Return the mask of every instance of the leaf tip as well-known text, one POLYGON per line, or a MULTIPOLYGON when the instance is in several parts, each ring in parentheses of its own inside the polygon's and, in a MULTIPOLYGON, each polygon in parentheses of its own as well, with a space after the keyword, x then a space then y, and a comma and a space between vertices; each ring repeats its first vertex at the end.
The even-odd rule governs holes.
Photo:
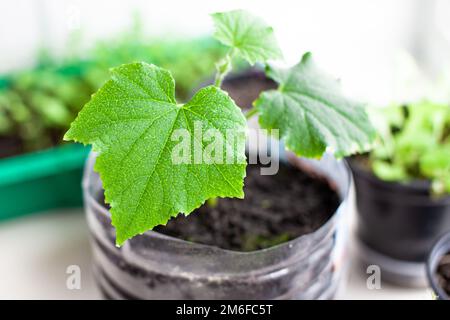
POLYGON ((306 63, 312 61, 313 61, 313 56, 312 52, 308 51, 303 54, 301 59, 301 63, 306 63))
POLYGON ((116 238, 115 246, 118 248, 119 248, 123 245, 124 241, 121 241, 116 238))
POLYGON ((65 141, 72 141, 77 142, 76 139, 75 135, 73 133, 72 125, 66 132, 64 135, 62 140, 65 141))
POLYGON ((70 134, 69 136, 67 131, 64 135, 62 140, 65 141, 71 141, 72 139, 70 136, 70 134))

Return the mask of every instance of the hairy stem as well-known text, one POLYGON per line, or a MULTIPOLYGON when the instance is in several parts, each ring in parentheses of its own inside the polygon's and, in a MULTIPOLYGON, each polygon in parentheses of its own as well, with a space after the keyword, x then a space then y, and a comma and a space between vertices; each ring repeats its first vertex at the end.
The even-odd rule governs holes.
POLYGON ((230 50, 229 50, 225 57, 216 64, 217 73, 216 74, 214 86, 221 87, 223 81, 226 76, 232 69, 232 60, 234 56, 235 51, 232 49, 230 50))
POLYGON ((253 107, 248 111, 247 111, 245 115, 247 120, 251 118, 258 113, 258 110, 254 107, 253 107))

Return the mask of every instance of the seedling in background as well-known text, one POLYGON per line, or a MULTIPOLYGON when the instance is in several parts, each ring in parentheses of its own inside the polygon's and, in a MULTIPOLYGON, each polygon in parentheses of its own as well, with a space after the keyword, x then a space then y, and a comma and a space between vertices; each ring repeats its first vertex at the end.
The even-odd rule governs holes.
MULTIPOLYGON (((258 62, 266 64, 268 60, 281 58, 281 53, 273 34, 273 30, 260 19, 242 10, 213 14, 216 38, 230 49, 224 59, 218 62, 215 84, 201 88, 187 103, 179 104, 175 97, 175 83, 170 71, 145 63, 126 64, 111 70, 111 77, 84 107, 65 135, 65 139, 92 145, 98 155, 94 169, 100 174, 105 192, 105 201, 111 205, 112 223, 116 229, 116 241, 119 246, 130 238, 162 224, 181 213, 187 215, 208 199, 220 197, 244 197, 243 186, 246 169, 245 140, 246 118, 240 109, 220 86, 227 73, 231 71, 234 57, 244 59, 252 65, 258 62), (173 139, 173 133, 182 130, 188 131, 194 138, 191 142, 190 155, 193 159, 195 145, 200 143, 202 148, 208 148, 207 142, 195 140, 194 125, 200 121, 204 131, 213 130, 224 136, 230 131, 236 133, 233 142, 226 141, 223 152, 224 157, 235 159, 234 163, 196 162, 174 164, 171 159, 172 152, 179 142, 173 139)), ((368 150, 375 135, 363 107, 341 96, 338 82, 318 69, 314 63, 311 54, 307 52, 298 64, 290 69, 284 70, 267 66, 267 75, 279 83, 279 89, 263 92, 248 114, 253 115, 259 114, 261 128, 278 130, 287 147, 299 156, 320 157, 328 148, 338 157, 368 150)))
POLYGON ((86 58, 74 56, 74 52, 80 51, 77 43, 70 44, 61 64, 60 59, 54 60, 48 52, 41 53, 36 68, 16 72, 0 79, 0 139, 13 146, 13 152, 7 149, 0 151, 0 157, 13 155, 17 152, 27 153, 33 151, 53 147, 61 138, 83 105, 90 99, 91 95, 109 78, 108 66, 143 60, 170 68, 177 82, 177 94, 182 100, 186 100, 192 90, 206 77, 210 75, 215 63, 225 52, 225 47, 209 37, 190 39, 164 39, 144 37, 135 32, 128 32, 97 43, 90 51, 83 54, 86 58))
POLYGON ((408 182, 414 180, 431 180, 432 193, 436 195, 450 194, 450 106, 425 101, 405 106, 393 106, 386 108, 371 108, 371 117, 379 133, 379 137, 376 148, 370 154, 370 164, 374 173, 381 179, 388 181, 408 182))

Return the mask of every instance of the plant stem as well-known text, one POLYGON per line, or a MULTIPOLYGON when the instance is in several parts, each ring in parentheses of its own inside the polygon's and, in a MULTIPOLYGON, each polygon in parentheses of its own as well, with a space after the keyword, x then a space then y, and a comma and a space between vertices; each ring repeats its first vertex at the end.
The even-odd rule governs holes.
POLYGON ((227 52, 227 53, 225 57, 216 64, 217 71, 214 85, 220 88, 224 79, 228 73, 232 70, 232 60, 234 56, 234 50, 232 49, 227 52))
POLYGON ((251 118, 258 113, 258 110, 254 107, 253 107, 248 111, 247 111, 245 115, 247 120, 251 118))
POLYGON ((209 205, 212 209, 213 208, 217 207, 218 202, 218 198, 211 198, 207 200, 208 207, 209 205))

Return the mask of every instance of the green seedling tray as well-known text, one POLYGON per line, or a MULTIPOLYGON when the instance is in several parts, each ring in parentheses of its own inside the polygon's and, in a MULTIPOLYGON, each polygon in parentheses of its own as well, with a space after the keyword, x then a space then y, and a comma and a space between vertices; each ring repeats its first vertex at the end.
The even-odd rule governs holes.
POLYGON ((82 207, 82 196, 81 183, 84 163, 89 152, 89 148, 76 144, 69 144, 37 152, 17 156, 0 160, 0 220, 9 219, 33 213, 59 208, 82 207))

